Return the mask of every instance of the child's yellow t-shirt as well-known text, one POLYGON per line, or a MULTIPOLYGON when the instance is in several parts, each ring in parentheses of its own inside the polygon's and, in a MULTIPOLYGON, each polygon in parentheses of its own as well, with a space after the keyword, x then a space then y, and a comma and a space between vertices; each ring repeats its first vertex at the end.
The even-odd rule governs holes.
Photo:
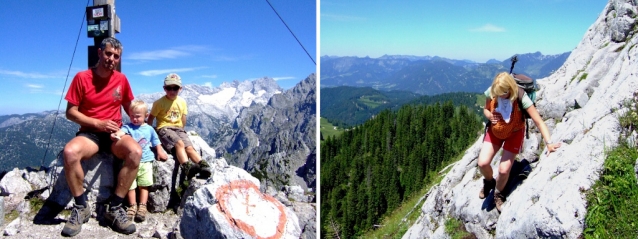
POLYGON ((178 96, 175 100, 171 100, 164 96, 154 102, 150 114, 156 118, 157 122, 156 126, 157 130, 167 126, 183 127, 184 122, 182 122, 182 115, 188 115, 186 101, 182 98, 178 96))

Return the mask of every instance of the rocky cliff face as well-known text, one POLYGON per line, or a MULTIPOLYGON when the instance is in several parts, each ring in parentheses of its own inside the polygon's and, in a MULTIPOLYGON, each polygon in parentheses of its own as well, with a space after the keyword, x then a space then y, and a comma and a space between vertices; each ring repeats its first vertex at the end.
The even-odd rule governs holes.
POLYGON ((224 155, 228 155, 230 164, 242 167, 246 170, 259 177, 261 181, 276 188, 281 188, 285 185, 297 185, 315 192, 316 164, 316 81, 314 73, 291 89, 281 94, 274 95, 265 106, 256 104, 241 111, 232 126, 236 131, 223 147, 224 155))
MULTIPOLYGON (((538 131, 525 142, 525 152, 519 156, 532 161, 533 169, 528 178, 511 192, 500 215, 493 207, 491 194, 483 201, 477 197, 482 184, 482 178, 477 168, 477 159, 482 138, 478 139, 461 160, 454 164, 441 183, 430 190, 421 209, 421 215, 402 238, 446 238, 444 222, 449 218, 456 218, 463 222, 468 231, 481 238, 577 238, 582 234, 587 208, 585 194, 599 177, 605 157, 605 150, 617 146, 620 130, 618 116, 627 110, 622 102, 631 99, 638 86, 638 49, 634 48, 638 41, 636 26, 636 1, 611 0, 596 21, 588 30, 580 43, 563 65, 552 75, 539 81, 541 88, 536 106, 551 132, 553 142, 562 142, 562 147, 556 152, 546 156, 546 149, 539 149, 541 137, 538 131)), ((493 162, 493 169, 498 167, 498 155, 493 162)))

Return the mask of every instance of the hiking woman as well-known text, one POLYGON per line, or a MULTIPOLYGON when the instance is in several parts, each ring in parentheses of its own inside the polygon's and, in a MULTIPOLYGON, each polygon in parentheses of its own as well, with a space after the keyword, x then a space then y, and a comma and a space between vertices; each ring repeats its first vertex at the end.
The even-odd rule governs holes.
POLYGON ((524 90, 518 88, 512 75, 506 72, 502 72, 495 77, 491 86, 485 91, 486 99, 486 103, 483 112, 486 118, 490 121, 478 159, 478 165, 481 173, 484 177, 484 185, 479 194, 479 198, 483 199, 489 194, 490 190, 494 189, 494 201, 499 212, 501 211, 501 207, 505 200, 505 196, 501 192, 504 188, 507 182, 510 171, 516 156, 519 153, 522 146, 525 134, 525 119, 523 110, 526 111, 539 129, 549 152, 553 152, 562 145, 560 143, 551 143, 551 137, 548 129, 535 107, 531 99, 527 95, 524 90), (495 154, 503 146, 503 151, 498 170, 498 176, 496 180, 493 177, 493 171, 490 164, 495 154), (519 94, 522 94, 521 100, 518 99, 519 94))

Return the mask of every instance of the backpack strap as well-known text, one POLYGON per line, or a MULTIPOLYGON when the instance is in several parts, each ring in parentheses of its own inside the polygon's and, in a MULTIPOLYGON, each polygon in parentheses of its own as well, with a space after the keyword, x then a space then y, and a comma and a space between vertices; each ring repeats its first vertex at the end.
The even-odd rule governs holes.
POLYGON ((526 132, 526 139, 529 139, 529 128, 527 118, 528 113, 527 112, 525 108, 524 110, 522 103, 522 99, 525 93, 525 91, 520 87, 518 87, 518 94, 517 98, 519 109, 520 109, 522 114, 521 115, 523 119, 524 122, 525 120, 526 132))

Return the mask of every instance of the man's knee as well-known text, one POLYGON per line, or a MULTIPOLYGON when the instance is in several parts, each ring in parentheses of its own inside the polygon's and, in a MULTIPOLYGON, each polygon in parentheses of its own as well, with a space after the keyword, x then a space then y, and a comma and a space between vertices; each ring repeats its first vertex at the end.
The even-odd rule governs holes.
POLYGON ((128 164, 133 166, 138 167, 140 163, 142 155, 142 150, 138 143, 134 144, 130 144, 127 148, 128 149, 126 154, 123 158, 128 164))
POLYGON ((68 144, 64 147, 63 152, 63 156, 64 164, 67 165, 73 164, 79 162, 80 162, 81 158, 80 152, 80 148, 78 145, 72 144, 68 144))
POLYGON ((132 149, 130 153, 130 157, 129 158, 134 161, 135 165, 139 165, 139 164, 141 160, 142 154, 142 149, 140 147, 136 147, 132 149))

